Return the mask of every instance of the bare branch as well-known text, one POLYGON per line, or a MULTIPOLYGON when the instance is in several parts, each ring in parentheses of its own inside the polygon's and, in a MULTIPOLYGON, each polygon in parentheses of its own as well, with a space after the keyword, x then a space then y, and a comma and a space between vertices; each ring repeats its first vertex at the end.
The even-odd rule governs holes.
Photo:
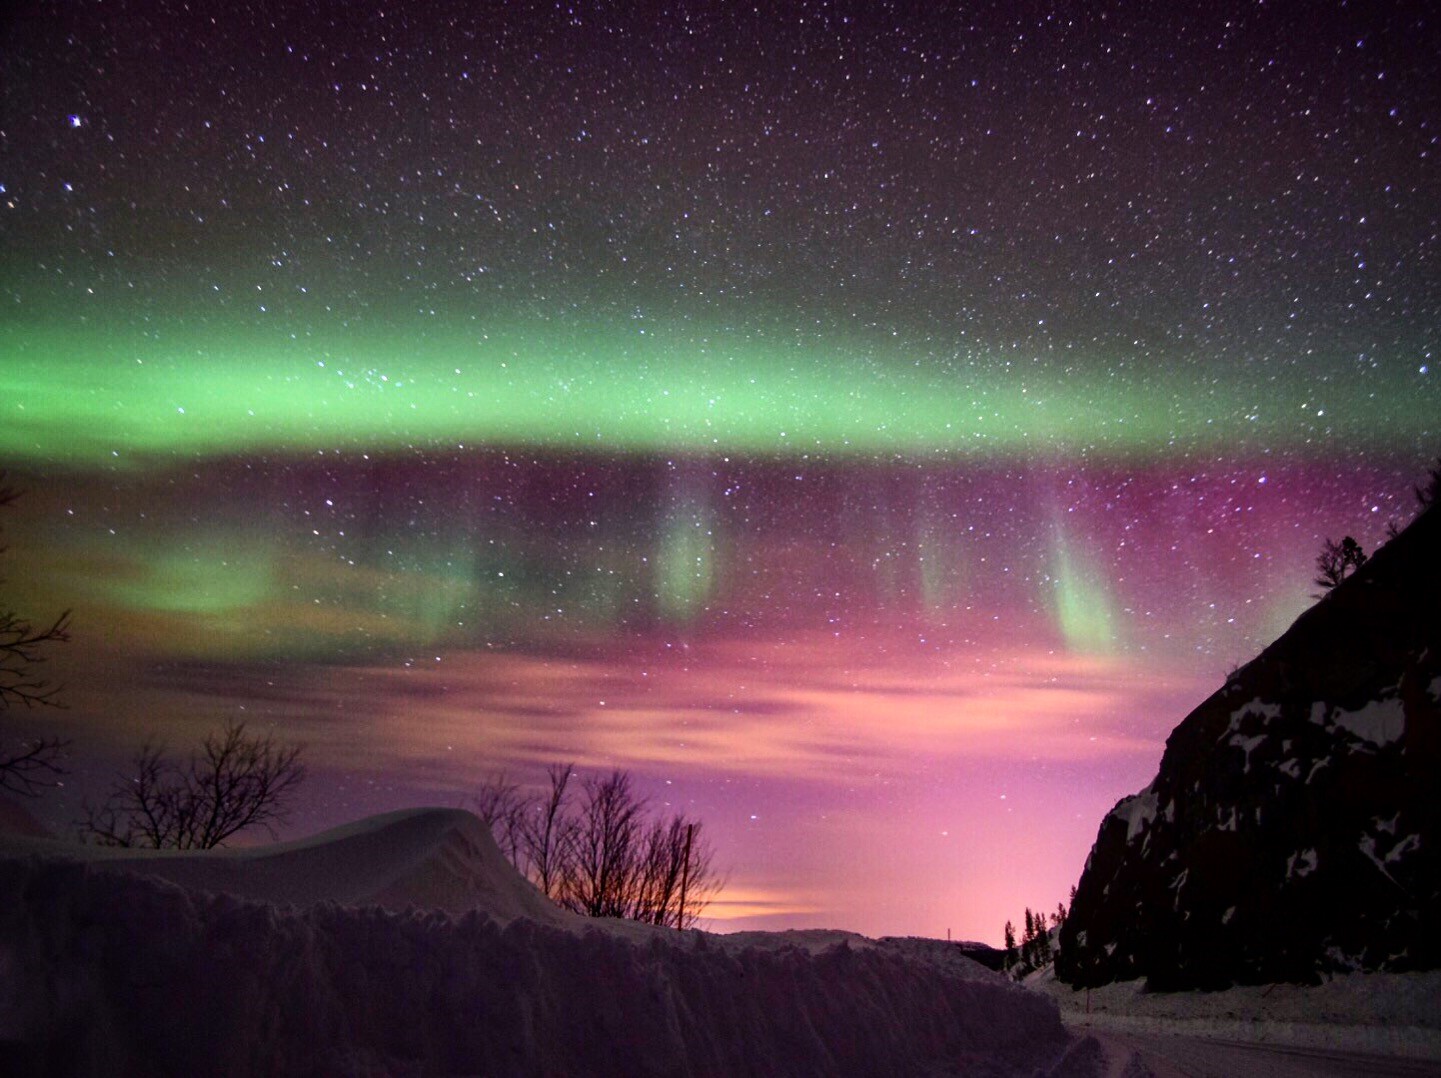
POLYGON ((482 786, 472 800, 476 815, 489 827, 498 846, 507 859, 524 873, 526 869, 524 862, 528 859, 525 837, 528 816, 533 809, 533 799, 524 795, 518 785, 507 781, 504 772, 499 772, 482 786))
POLYGON ((199 751, 183 766, 170 760, 163 749, 147 744, 134 756, 132 776, 118 778, 104 804, 97 808, 85 805, 85 818, 77 824, 83 836, 103 844, 158 848, 207 849, 219 846, 238 832, 253 827, 264 827, 273 839, 289 812, 286 802, 308 773, 300 760, 302 746, 277 744, 271 735, 247 735, 244 723, 228 722, 220 732, 206 737, 199 751))
POLYGON ((27 797, 39 796, 45 789, 55 786, 68 771, 59 763, 70 742, 57 738, 42 738, 37 740, 21 743, 18 749, 0 754, 0 788, 27 797))
POLYGON ((37 629, 27 620, 12 612, 0 614, 0 712, 20 703, 28 708, 39 705, 62 706, 56 698, 59 688, 34 673, 33 668, 47 661, 43 649, 52 644, 69 642, 70 611, 66 611, 47 627, 37 629))
MULTIPOLYGON (((0 714, 17 705, 62 707, 58 698, 59 688, 36 672, 46 660, 48 647, 69 641, 70 611, 66 611, 49 624, 41 623, 40 627, 14 611, 0 610, 0 714)), ((31 797, 57 784, 66 772, 59 762, 68 743, 60 738, 46 737, 24 743, 16 750, 0 750, 0 788, 31 797)), ((0 508, 10 505, 19 498, 19 490, 5 484, 5 473, 0 470, 0 508)))
MULTIPOLYGON (((522 835, 526 866, 537 887, 548 897, 557 899, 571 873, 568 864, 572 843, 573 822, 567 816, 568 801, 567 790, 574 768, 573 764, 551 764, 547 772, 549 786, 548 793, 525 818, 522 835)), ((525 871, 520 862, 515 862, 518 868, 525 871)))
POLYGON ((583 779, 578 804, 568 797, 573 765, 553 765, 548 769, 549 791, 540 798, 527 798, 501 774, 485 785, 475 801, 478 813, 489 823, 504 849, 505 823, 519 804, 523 829, 512 862, 546 895, 566 909, 588 915, 627 918, 663 926, 691 927, 722 884, 712 868, 712 851, 699 823, 681 816, 646 821, 646 800, 635 793, 629 774, 618 770, 607 775, 583 779))
POLYGON ((1324 595, 1361 567, 1367 560, 1366 554, 1354 538, 1346 536, 1339 543, 1327 538, 1316 560, 1317 574, 1313 582, 1321 588, 1324 595))

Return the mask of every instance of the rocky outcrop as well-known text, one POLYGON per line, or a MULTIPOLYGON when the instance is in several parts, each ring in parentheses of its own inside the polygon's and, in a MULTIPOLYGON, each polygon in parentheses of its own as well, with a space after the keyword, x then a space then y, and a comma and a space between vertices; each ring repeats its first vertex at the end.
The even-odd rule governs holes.
POLYGON ((1314 980, 1324 971, 1421 969, 1441 966, 1441 526, 1441 508, 1433 507, 1295 622, 1289 630, 1182 721, 1169 738, 1157 776, 1145 790, 1120 802, 1103 820, 1060 939, 1057 977, 1079 987, 1144 976, 1158 989, 1223 987, 1235 983, 1314 980))

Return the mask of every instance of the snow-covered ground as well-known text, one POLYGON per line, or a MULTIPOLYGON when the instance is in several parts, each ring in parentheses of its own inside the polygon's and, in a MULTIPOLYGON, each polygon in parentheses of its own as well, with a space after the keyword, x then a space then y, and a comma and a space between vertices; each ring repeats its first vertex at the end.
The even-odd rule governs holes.
POLYGON ((0 1056, 7 1074, 409 1075, 416 1074, 561 1075, 1094 1075, 1095 1045, 1066 1032, 1054 1003, 985 969, 940 940, 866 940, 847 933, 746 934, 732 937, 581 919, 554 909, 504 861, 483 825, 468 813, 439 809, 386 814, 300 842, 244 850, 194 853, 101 850, 16 834, 0 835, 0 1056))
POLYGON ((1331 1049, 1413 1059, 1441 1060, 1441 970, 1403 974, 1357 973, 1334 977, 1317 986, 1287 985, 1242 986, 1215 992, 1148 992, 1143 981, 1120 982, 1087 991, 1077 991, 1057 981, 1049 966, 1026 979, 1026 986, 1058 1002, 1066 1026, 1076 1031, 1153 1033, 1331 1049))
POLYGON ((1287 986, 1166 995, 1117 984, 1085 996, 1041 972, 1022 986, 986 969, 945 941, 868 938, 842 931, 712 934, 581 918, 553 907, 503 859, 481 821, 461 810, 423 809, 384 814, 298 842, 205 853, 98 849, 60 842, 0 813, 0 1069, 9 1074, 410 1075, 1051 1075, 1068 1078, 1170 1073, 1161 1054, 1125 1037, 1156 1033, 1288 1043, 1441 1060, 1441 974, 1340 977, 1314 990, 1287 986))

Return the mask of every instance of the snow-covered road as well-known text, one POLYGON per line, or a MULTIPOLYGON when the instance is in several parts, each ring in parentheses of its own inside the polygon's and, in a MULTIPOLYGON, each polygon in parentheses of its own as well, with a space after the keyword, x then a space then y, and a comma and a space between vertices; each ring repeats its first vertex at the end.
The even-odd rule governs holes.
POLYGON ((1090 1032, 1103 1044, 1112 1062, 1111 1075, 1138 1078, 1147 1073, 1157 1078, 1251 1078, 1312 1078, 1362 1078, 1366 1076, 1410 1076, 1441 1075, 1441 1062, 1371 1055, 1325 1048, 1191 1037, 1161 1033, 1090 1032))

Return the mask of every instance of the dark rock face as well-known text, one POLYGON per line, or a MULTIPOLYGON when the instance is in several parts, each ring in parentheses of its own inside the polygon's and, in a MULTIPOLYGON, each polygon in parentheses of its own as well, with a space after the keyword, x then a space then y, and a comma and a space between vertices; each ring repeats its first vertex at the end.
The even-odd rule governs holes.
POLYGON ((958 950, 967 957, 994 971, 999 971, 1003 969, 1006 956, 1006 951, 981 942, 967 941, 962 941, 955 944, 958 950))
POLYGON ((1186 718, 1170 735, 1157 776, 1144 792, 1122 800, 1103 820, 1060 938, 1057 977, 1080 988, 1145 975, 1156 989, 1217 988, 1236 983, 1313 980, 1326 971, 1423 969, 1441 966, 1441 508, 1434 505, 1186 718))

